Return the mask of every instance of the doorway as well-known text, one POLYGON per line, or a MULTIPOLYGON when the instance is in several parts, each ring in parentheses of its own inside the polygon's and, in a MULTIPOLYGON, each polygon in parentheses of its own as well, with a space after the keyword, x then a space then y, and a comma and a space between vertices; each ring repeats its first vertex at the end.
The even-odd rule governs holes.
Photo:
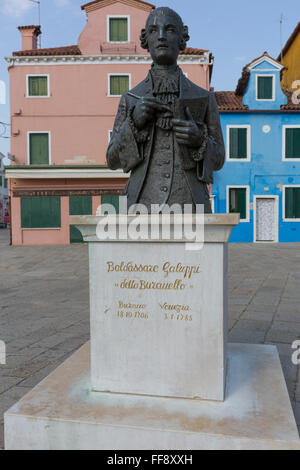
POLYGON ((278 196, 254 196, 254 242, 269 242, 274 243, 278 242, 278 196))

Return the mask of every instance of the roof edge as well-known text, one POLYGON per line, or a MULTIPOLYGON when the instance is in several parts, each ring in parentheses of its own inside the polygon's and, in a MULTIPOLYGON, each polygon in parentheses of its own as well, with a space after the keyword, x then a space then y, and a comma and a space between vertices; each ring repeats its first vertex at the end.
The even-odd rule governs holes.
POLYGON ((288 39, 285 45, 279 55, 277 59, 279 61, 281 61, 281 57, 285 56, 288 51, 294 40, 297 36, 300 31, 300 23, 299 21, 294 30, 288 39))
MULTIPOLYGON (((89 7, 96 4, 101 2, 103 0, 94 0, 92 1, 87 3, 81 6, 81 10, 85 10, 89 7)), ((143 5, 147 6, 152 7, 153 10, 155 7, 155 5, 149 3, 142 0, 133 0, 143 5)), ((101 7, 101 5, 98 6, 101 7)))

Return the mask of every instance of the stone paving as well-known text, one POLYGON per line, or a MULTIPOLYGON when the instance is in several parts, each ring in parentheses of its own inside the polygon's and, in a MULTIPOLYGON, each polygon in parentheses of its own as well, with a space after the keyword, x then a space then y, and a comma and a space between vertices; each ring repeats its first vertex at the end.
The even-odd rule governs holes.
MULTIPOLYGON (((77 349, 89 339, 88 260, 87 245, 79 245, 52 247, 9 247, 9 231, 1 228, 0 233, 0 340, 5 341, 7 349, 7 365, 0 365, 0 449, 3 448, 3 413, 77 349)), ((278 348, 297 423, 300 430, 300 385, 299 366, 293 365, 291 358, 293 341, 300 337, 300 244, 230 244, 229 252, 229 341, 236 342, 275 344, 278 348)))

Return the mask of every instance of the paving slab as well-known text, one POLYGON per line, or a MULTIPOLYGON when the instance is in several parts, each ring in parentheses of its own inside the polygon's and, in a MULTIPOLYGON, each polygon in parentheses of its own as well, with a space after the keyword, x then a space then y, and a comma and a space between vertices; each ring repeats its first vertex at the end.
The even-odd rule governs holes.
MULTIPOLYGON (((0 229, 0 254, 1 258, 0 279, 0 340, 6 341, 8 354, 6 366, 0 365, 0 448, 3 448, 3 413, 18 400, 20 395, 36 385, 89 339, 88 249, 86 245, 34 247, 10 247, 8 230, 0 229)), ((291 344, 300 335, 300 256, 300 244, 229 244, 229 338, 231 342, 242 343, 275 344, 278 349, 285 378, 294 409, 298 426, 300 426, 299 408, 300 398, 299 367, 291 362, 292 351, 291 344)))

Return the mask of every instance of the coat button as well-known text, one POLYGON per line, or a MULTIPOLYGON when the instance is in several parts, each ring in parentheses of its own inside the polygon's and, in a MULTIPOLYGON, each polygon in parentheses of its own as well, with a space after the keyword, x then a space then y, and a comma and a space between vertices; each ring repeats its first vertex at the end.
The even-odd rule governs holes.
POLYGON ((170 178, 170 174, 168 173, 166 173, 165 176, 166 178, 170 178))
POLYGON ((160 189, 164 192, 167 192, 168 190, 169 189, 165 186, 160 189))

